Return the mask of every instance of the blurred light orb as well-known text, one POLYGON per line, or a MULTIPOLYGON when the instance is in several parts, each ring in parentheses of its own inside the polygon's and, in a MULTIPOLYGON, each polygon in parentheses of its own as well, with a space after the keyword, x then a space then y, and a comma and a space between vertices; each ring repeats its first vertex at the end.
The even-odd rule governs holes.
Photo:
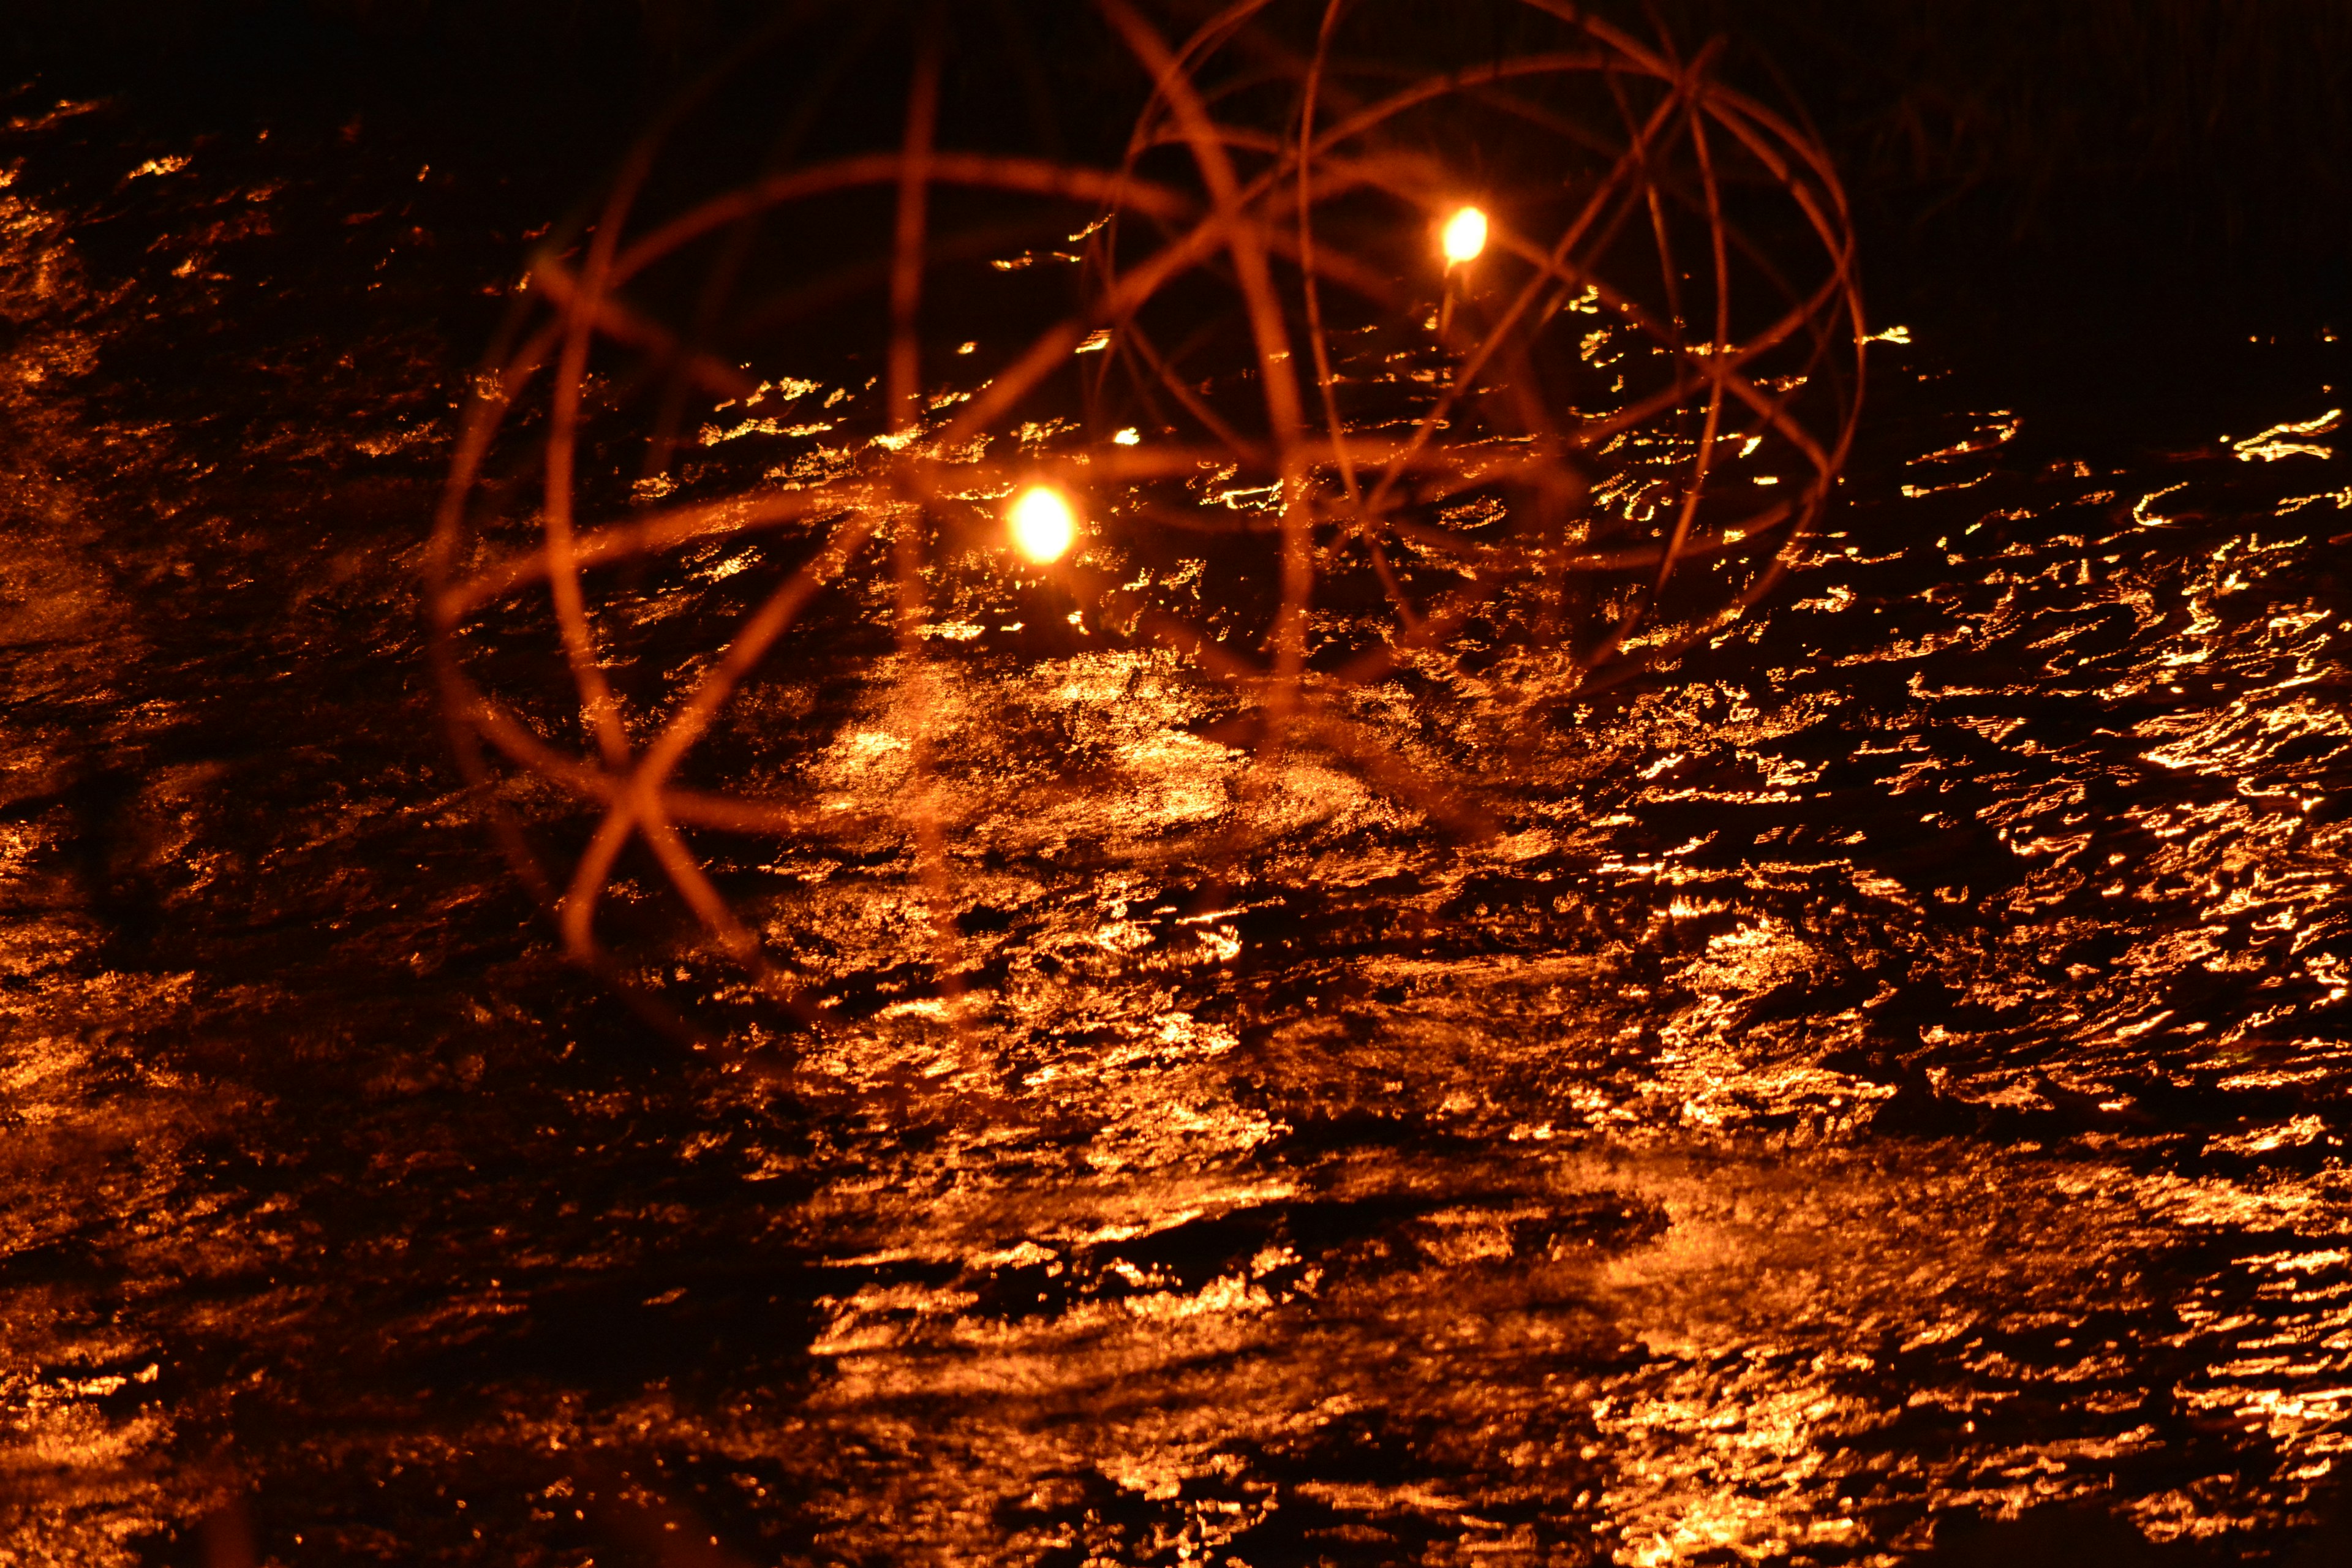
POLYGON ((1476 258, 1486 246, 1489 220, 1480 208, 1465 205, 1454 213, 1444 226, 1441 237, 1443 250, 1449 265, 1461 265, 1476 258))
POLYGON ((1076 536, 1076 518, 1070 501, 1061 491, 1050 486, 1037 485, 1022 491, 1011 505, 1007 516, 1013 542, 1019 552, 1033 562, 1042 564, 1056 561, 1069 550, 1076 536))

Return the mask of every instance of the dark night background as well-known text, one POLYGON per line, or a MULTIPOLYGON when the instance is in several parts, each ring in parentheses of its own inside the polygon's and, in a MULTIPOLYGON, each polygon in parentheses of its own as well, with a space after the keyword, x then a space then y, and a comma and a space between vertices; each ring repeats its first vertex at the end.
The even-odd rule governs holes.
MULTIPOLYGON (((2161 418, 2221 405, 2277 359, 2237 352, 2245 342, 2344 318, 2352 300, 2352 9, 2330 0, 2077 0, 2048 7, 1985 0, 1673 0, 1648 9, 1687 43, 1724 31, 1745 47, 1742 75, 1760 89, 1780 76, 1839 153, 1862 226, 1874 316, 1940 331, 1987 374, 2063 378, 2070 398, 2116 413, 2119 398, 2161 418)), ((372 133, 447 166, 508 176, 551 215, 567 209, 660 103, 773 8, 709 0, 514 0, 487 4, 311 0, 171 5, 95 0, 17 7, 5 48, 10 75, 61 95, 120 97, 130 122, 158 137, 272 123, 322 132, 362 116, 372 133)), ((1133 69, 1087 25, 1082 5, 980 0, 962 14, 1023 16, 1065 79, 1123 86, 1133 69)), ((1643 29, 1643 7, 1601 5, 1643 29)), ((1082 98, 1067 135, 1086 137, 1082 98)))

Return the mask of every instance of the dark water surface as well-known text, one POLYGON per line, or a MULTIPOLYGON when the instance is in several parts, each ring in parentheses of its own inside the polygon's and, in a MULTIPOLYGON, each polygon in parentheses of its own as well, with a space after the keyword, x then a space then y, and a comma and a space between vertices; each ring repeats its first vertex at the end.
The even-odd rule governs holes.
MULTIPOLYGON (((18 95, 0 145, 0 1563, 1865 1563, 2070 1551, 2081 1561, 2269 1561, 2330 1511, 2352 1426, 2352 902, 2350 430, 2252 438, 2352 403, 2352 363, 2321 327, 2250 348, 2243 404, 2198 437, 2037 403, 2032 378, 1985 397, 1945 371, 1963 344, 1883 342, 1848 505, 1780 598, 1716 646, 1557 726, 1491 844, 1456 847, 1340 776, 1297 777, 1253 807, 1275 846, 1206 920, 1177 870, 1066 867, 1024 841, 971 850, 983 1025, 961 1045, 895 979, 888 942, 845 949, 830 984, 866 1001, 789 1081, 720 1071, 649 1032, 561 962, 448 767, 421 659, 416 576, 461 371, 488 334, 531 215, 480 174, 424 168, 364 132, 150 144, 113 110, 18 95)), ((1225 813, 1231 768, 1155 668, 1110 653, 1041 665, 1020 699, 1166 775, 1135 822, 1148 837, 1225 813)), ((904 867, 805 860, 806 908, 849 933, 906 928, 904 867)))

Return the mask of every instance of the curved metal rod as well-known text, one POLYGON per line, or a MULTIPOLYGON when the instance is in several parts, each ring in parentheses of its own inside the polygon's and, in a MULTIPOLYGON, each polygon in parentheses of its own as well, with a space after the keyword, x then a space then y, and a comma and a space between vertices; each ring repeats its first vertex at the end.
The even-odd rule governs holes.
MULTIPOLYGON (((1048 574, 1110 623, 1099 635, 1155 647, 1262 705, 1236 742, 1254 755, 1234 788, 1241 811, 1271 784, 1267 764, 1294 746, 1317 750, 1454 834, 1492 828, 1465 783, 1434 778, 1348 712, 1344 694, 1442 648, 1475 617, 1532 615, 1539 641, 1559 640, 1572 700, 1601 691, 1705 637, 1772 589, 1822 517, 1853 443, 1864 382, 1864 312, 1846 197, 1818 141, 1715 75, 1719 42, 1684 55, 1666 36, 1649 45, 1566 0, 1519 0, 1562 27, 1559 47, 1439 71, 1340 67, 1337 39, 1363 0, 1320 0, 1311 52, 1265 26, 1278 0, 1234 0, 1172 46, 1126 0, 1095 3, 1151 82, 1116 168, 940 145, 939 29, 920 27, 899 144, 774 172, 628 234, 678 109, 658 121, 623 160, 578 258, 543 249, 473 388, 425 558, 432 664, 454 750, 524 881, 583 964, 626 987, 623 964, 598 942, 594 915, 629 840, 638 837, 712 948, 742 965, 794 1016, 814 1023, 824 1010, 732 908, 688 832, 818 838, 906 834, 931 919, 931 967, 950 997, 960 960, 948 834, 978 808, 943 791, 935 741, 943 666, 928 641, 933 546, 989 516, 985 499, 1034 480, 1093 491, 1131 525, 1271 539, 1278 581, 1244 616, 1272 617, 1256 648, 1158 608, 1150 590, 1080 562, 1048 574), (788 205, 887 187, 896 194, 887 262, 839 275, 885 288, 884 439, 806 488, 736 493, 584 523, 577 488, 590 363, 601 343, 639 353, 663 388, 650 452, 667 449, 686 387, 739 399, 755 384, 703 344, 740 255, 721 257, 684 332, 629 301, 627 286, 705 237, 788 205), (1412 139, 1416 114, 1466 101, 1608 158, 1548 241, 1493 221, 1488 245, 1520 279, 1471 332, 1427 396, 1351 428, 1329 321, 1328 289, 1392 316, 1418 287, 1325 213, 1332 202, 1435 217, 1454 177, 1412 139), (676 780, 732 700, 834 583, 887 570, 912 782, 893 806, 689 788, 676 780), (919 327, 930 271, 985 254, 974 233, 931 242, 933 192, 951 186, 1087 209, 1079 304, 936 416, 923 404, 919 327), (776 529, 803 542, 798 563, 740 616, 712 658, 633 737, 604 662, 591 575, 776 529), (583 730, 581 752, 547 739, 467 672, 457 640, 471 619, 544 586, 583 730), (1092 423, 1121 374, 1132 398, 1193 422, 1185 438, 986 456, 984 447, 1106 331, 1113 349, 1080 384, 1092 423), (1622 405, 1587 415, 1561 406, 1541 336, 1571 301, 1622 333, 1645 369, 1622 405), (499 552, 472 519, 491 458, 546 373, 537 543, 499 552), (559 879, 495 786, 505 767, 544 779, 595 821, 559 879), (1163 354, 1147 324, 1181 279, 1234 302, 1194 331, 1210 376, 1255 382, 1256 416, 1212 400, 1191 345, 1163 354), (1727 210, 1727 179, 1780 191, 1826 268, 1816 286, 1791 283, 1774 245, 1727 210), (1798 494, 1742 509, 1713 479, 1726 443, 1769 440, 1808 470, 1798 494), (1267 517, 1213 523, 1163 501, 1173 482, 1245 470, 1276 487, 1267 517), (1360 609, 1320 651, 1307 637, 1319 584, 1369 565, 1395 622, 1360 609), (1664 626, 1665 590, 1688 562, 1738 557, 1746 577, 1713 612, 1664 626), (1570 573, 1634 584, 1599 640, 1556 619, 1570 573), (1591 135, 1544 94, 1607 90, 1620 129, 1591 135), (1623 244, 1650 247, 1661 271, 1637 298, 1604 276, 1623 244), (1685 294, 1684 238, 1698 227, 1709 273, 1685 294), (1684 300, 1712 290, 1708 336, 1694 339, 1684 300), (1185 169, 1145 179, 1142 160, 1181 152, 1185 169), (1311 419, 1299 366, 1309 365, 1319 405, 1311 419), (886 535, 888 566, 858 564, 886 535)), ((831 299, 823 277, 788 300, 831 299)))

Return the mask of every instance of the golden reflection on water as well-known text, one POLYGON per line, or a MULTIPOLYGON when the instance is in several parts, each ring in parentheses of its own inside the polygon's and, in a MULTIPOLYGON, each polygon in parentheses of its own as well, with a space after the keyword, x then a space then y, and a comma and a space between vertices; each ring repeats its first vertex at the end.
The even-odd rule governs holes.
MULTIPOLYGON (((896 836, 841 829, 733 869, 771 940, 866 1002, 809 1053, 785 1112, 751 1078, 626 1064, 564 1079, 581 1020, 476 965, 448 923, 505 886, 478 866, 337 901, 421 786, 338 759, 331 803, 232 831, 253 774, 140 755, 108 838, 58 782, 84 763, 53 699, 100 675, 168 727, 164 658, 96 549, 101 500, 28 467, 9 493, 54 525, 10 535, 4 889, 5 1284, 0 1333, 6 1523, 61 1561, 127 1564, 141 1529, 207 1512, 232 1487, 199 1439, 238 1422, 264 1521, 414 1487, 393 1524, 305 1523, 323 1561, 504 1558, 508 1541, 608 1554, 585 1506, 602 1465, 702 1464, 730 1478, 725 1545, 742 1560, 1218 1561, 1907 1561, 1948 1515, 2074 1501, 2115 1510, 2149 1539, 2258 1541, 2324 1504, 2352 1433, 2352 1261, 2336 1093, 2347 1076, 2345 631, 2314 497, 2297 462, 2022 473, 2017 414, 1943 409, 1918 441, 1938 480, 1906 496, 1892 459, 1784 600, 1653 686, 1543 721, 1504 706, 1540 668, 1433 658, 1353 699, 1385 743, 1480 766, 1507 713, 1516 772, 1499 832, 1457 844, 1324 758, 1253 759, 1218 736, 1233 707, 1165 653, 1084 645, 991 665, 990 642, 1032 609, 973 590, 924 623, 939 659, 918 712, 901 649, 841 688, 795 678, 752 694, 758 725, 824 720, 803 778, 823 805, 890 806, 931 747, 936 809, 965 845, 952 902, 966 968, 952 996, 905 982, 934 952, 936 911, 896 836), (665 1350, 618 1390, 574 1369, 509 1374, 503 1340, 593 1283, 597 1362, 665 1350), (730 1266, 751 1255, 764 1362, 691 1316, 740 1280, 659 1244, 709 1219, 730 1266), (171 920, 226 946, 123 950, 90 888, 161 881, 171 920), (309 992, 286 953, 322 907, 376 933, 306 960, 362 988, 309 992), (542 1231, 548 1189, 594 1208, 576 1232, 542 1231), (1923 584, 1903 547, 1945 537, 1923 584)), ((803 477, 852 460, 817 413, 741 420, 706 441, 803 477)), ((655 626, 757 576, 751 552, 714 548, 627 606, 655 626)), ((390 588, 345 617, 397 656, 414 610, 390 588)), ((48 454, 68 423, 29 376, 8 406, 48 454)), ((93 343, 60 328, 27 350, 68 383, 93 343)), ((1256 502, 1213 480, 1203 508, 1241 517, 1256 502)))
MULTIPOLYGON (((1489 1560, 1536 1562, 1574 1540, 1616 1562, 1906 1560, 1952 1510, 2003 1517, 2057 1503, 2113 1507, 2151 1541, 2229 1535, 2309 1508, 2352 1433, 2342 1169, 2326 1116, 2253 1110, 2180 1141, 2146 1104, 2168 1073, 2219 1095, 2331 1082, 2347 1048, 2309 1009, 2341 1000, 2346 828, 2312 812, 2339 795, 2343 715, 2315 689, 2343 668, 2338 621, 2299 576, 2310 540, 2238 528, 2170 556, 2131 542, 2147 516, 2107 500, 2007 504, 1951 529, 1979 569, 1929 587, 1902 626, 1825 630, 1887 615, 1899 552, 1827 542, 1752 661, 1642 694, 1546 754, 1532 806, 1486 843, 1442 847, 1347 774, 1292 760, 1252 782, 1238 753, 1195 731, 1214 708, 1178 666, 1121 650, 1041 661, 949 700, 958 714, 1013 700, 1117 759, 1101 789, 960 816, 991 844, 1150 843, 1248 812, 1263 852, 1203 910, 1147 862, 1063 879, 1035 866, 974 870, 970 907, 1036 909, 1034 927, 979 943, 1004 963, 965 994, 994 1042, 977 1063, 914 1031, 920 1006, 887 1008, 817 1065, 856 1095, 917 1079, 894 1116, 988 1104, 984 1131, 825 1190, 811 1229, 856 1238, 813 1345, 834 1369, 808 1418, 877 1462, 958 1551, 1258 1558, 1286 1509, 1324 1543, 1440 1540, 1489 1560), (1397 1430, 1476 1431, 1475 1457, 1418 1449, 1402 1473, 1347 1474, 1397 1430), (2262 1468, 2216 1448, 2172 1480, 2179 1410, 2262 1445, 2262 1468), (1362 897, 1372 929, 1324 957, 1288 921, 1362 897), (1506 932, 1600 907, 1626 911, 1601 934, 1513 945, 1506 932), (2167 995, 2184 977, 2248 977, 2242 1000, 2200 1012, 2167 995), (1975 848, 1927 868, 1877 850, 1975 828, 1975 848), (1257 965, 1286 972, 1297 1005, 1231 1006, 1257 965), (2072 728, 2018 710, 2024 693, 2057 690, 2088 705, 2072 728), (1630 1236, 1583 1228, 1595 1200, 1647 1219, 1630 1236), (2197 787, 2097 793, 2111 770, 2197 787), (1874 1132, 1926 1108, 1942 1142, 1874 1132), (1359 1232, 1314 1216, 1353 1203, 1385 1215, 1359 1232), (1016 1500, 998 1526, 956 1510, 974 1496, 1016 1500), (1358 1134, 1308 1144, 1312 1129, 1350 1116, 1358 1134), (2172 702, 2186 669, 2221 685, 2172 702), (1321 1455, 1288 1482, 1272 1455, 1321 1455), (1149 1524, 1113 1526, 1107 1498, 1149 1524)), ((1437 692, 1365 694, 1402 745, 1431 724, 1471 734, 1494 683, 1452 671, 1437 692)), ((1945 442, 1938 461, 1992 463, 2015 431, 1997 443, 1945 442)), ((845 912, 891 895, 849 883, 845 912)), ((836 1542, 880 1541, 843 1518, 836 1542)))

